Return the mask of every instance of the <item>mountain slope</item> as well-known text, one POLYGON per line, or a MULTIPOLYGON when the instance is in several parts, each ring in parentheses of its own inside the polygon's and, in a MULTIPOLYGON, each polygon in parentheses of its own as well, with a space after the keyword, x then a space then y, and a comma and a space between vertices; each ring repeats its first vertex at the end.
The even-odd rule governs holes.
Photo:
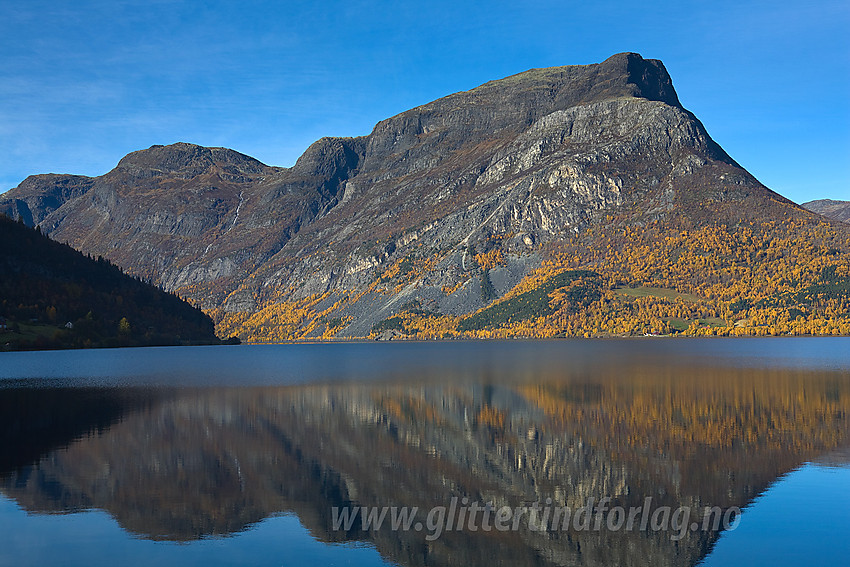
MULTIPOLYGON (((269 167, 230 150, 181 144, 155 147, 126 156, 113 171, 94 179, 60 178, 81 187, 45 202, 58 192, 56 179, 32 177, 0 199, 0 208, 40 226, 54 237, 106 258, 200 303, 214 315, 221 331, 258 341, 323 336, 365 336, 375 331, 421 335, 399 317, 408 312, 430 321, 435 335, 459 329, 457 319, 481 309, 512 291, 564 246, 600 252, 550 264, 550 269, 611 269, 610 254, 620 248, 650 245, 646 235, 671 237, 683 230, 729 227, 735 239, 740 226, 754 232, 747 238, 775 238, 769 223, 815 225, 822 220, 764 187, 718 147, 695 116, 682 107, 662 62, 624 52, 599 64, 532 70, 439 99, 378 123, 368 137, 319 139, 290 169, 269 167), (607 236, 639 232, 629 243, 605 242, 607 236)), ((648 284, 655 280, 619 270, 625 283, 648 284)), ((701 281, 654 281, 693 290, 701 281)), ((629 333, 665 331, 647 323, 629 333)), ((618 283, 612 276, 597 284, 611 289, 618 283)), ((545 293, 533 302, 543 306, 545 293)))
POLYGON ((841 201, 826 199, 816 200, 804 203, 802 206, 809 210, 822 215, 828 218, 844 222, 850 222, 850 202, 846 201, 841 201))
POLYGON ((0 314, 8 328, 0 331, 0 344, 5 345, 2 349, 56 348, 194 343, 217 343, 212 321, 199 310, 176 297, 124 274, 116 267, 103 259, 93 260, 63 244, 52 241, 38 232, 0 214, 0 241, 4 242, 0 256, 0 314))

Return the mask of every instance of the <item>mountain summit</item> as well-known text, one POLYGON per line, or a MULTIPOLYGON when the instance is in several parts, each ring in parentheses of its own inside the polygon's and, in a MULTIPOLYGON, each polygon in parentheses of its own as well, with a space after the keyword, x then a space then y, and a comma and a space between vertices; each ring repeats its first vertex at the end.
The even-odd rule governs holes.
MULTIPOLYGON (((42 175, 30 177, 0 199, 0 211, 40 227, 52 237, 109 260, 199 303, 214 314, 223 333, 236 332, 249 339, 412 333, 411 317, 439 323, 439 337, 465 328, 483 330, 521 321, 520 315, 473 325, 458 322, 494 303, 498 306, 529 286, 540 291, 541 267, 601 270, 638 240, 710 227, 756 227, 773 222, 822 223, 821 219, 762 186, 713 141, 697 118, 682 107, 662 62, 623 52, 598 64, 534 69, 445 97, 379 122, 367 137, 319 139, 290 168, 271 167, 234 151, 181 143, 134 152, 121 160, 116 168, 101 177, 42 175), (563 255, 564 245, 590 253, 563 255), (609 239, 634 232, 631 243, 609 239)), ((553 293, 579 284, 565 275, 547 284, 553 293)), ((555 308, 539 297, 536 304, 524 317, 542 316, 555 308)), ((670 283, 662 273, 646 273, 638 283, 670 283)), ((591 302, 617 283, 613 279, 586 298, 591 302)), ((637 275, 623 272, 624 281, 637 275)))

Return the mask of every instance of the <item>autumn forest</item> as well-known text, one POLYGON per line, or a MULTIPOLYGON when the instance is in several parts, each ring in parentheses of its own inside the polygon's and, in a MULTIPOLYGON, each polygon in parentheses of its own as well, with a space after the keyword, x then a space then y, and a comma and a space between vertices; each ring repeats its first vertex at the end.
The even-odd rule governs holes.
MULTIPOLYGON (((850 335, 850 237, 841 227, 810 217, 726 225, 676 226, 656 221, 639 225, 609 216, 604 224, 591 227, 569 239, 546 245, 544 262, 501 298, 493 298, 488 273, 505 262, 506 253, 499 247, 505 236, 491 239, 488 250, 469 250, 473 265, 455 287, 443 287, 443 294, 453 294, 473 279, 478 279, 487 307, 463 316, 444 315, 417 301, 406 302, 397 313, 372 327, 371 338, 390 332, 394 338, 414 339, 556 337, 705 336, 850 335)), ((394 262, 365 290, 314 295, 295 301, 276 301, 253 314, 219 314, 219 330, 255 342, 298 340, 317 336, 318 330, 324 339, 343 338, 348 318, 336 314, 368 292, 395 294, 434 267, 441 257, 411 255, 394 262)))

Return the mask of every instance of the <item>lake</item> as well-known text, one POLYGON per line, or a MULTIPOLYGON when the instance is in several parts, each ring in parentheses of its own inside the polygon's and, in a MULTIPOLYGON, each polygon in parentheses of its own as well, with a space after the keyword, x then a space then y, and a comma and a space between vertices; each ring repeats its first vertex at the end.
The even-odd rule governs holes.
POLYGON ((152 563, 214 565, 636 565, 843 565, 850 549, 850 338, 690 339, 350 343, 0 353, 0 565, 148 565, 152 563))

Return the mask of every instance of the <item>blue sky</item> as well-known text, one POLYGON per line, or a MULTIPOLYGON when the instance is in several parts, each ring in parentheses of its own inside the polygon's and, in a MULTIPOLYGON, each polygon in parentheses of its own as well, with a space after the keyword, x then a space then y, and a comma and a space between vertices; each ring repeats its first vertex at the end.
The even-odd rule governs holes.
POLYGON ((617 52, 634 51, 664 61, 683 104, 701 119, 714 139, 767 186, 798 202, 817 198, 850 199, 850 4, 846 0, 815 2, 555 2, 447 1, 411 2, 351 1, 304 2, 125 0, 0 2, 0 191, 14 187, 29 174, 53 172, 98 175, 107 172, 129 151, 180 141, 233 148, 273 165, 291 166, 308 145, 320 137, 367 135, 377 121, 438 97, 531 68, 598 62, 617 52))

